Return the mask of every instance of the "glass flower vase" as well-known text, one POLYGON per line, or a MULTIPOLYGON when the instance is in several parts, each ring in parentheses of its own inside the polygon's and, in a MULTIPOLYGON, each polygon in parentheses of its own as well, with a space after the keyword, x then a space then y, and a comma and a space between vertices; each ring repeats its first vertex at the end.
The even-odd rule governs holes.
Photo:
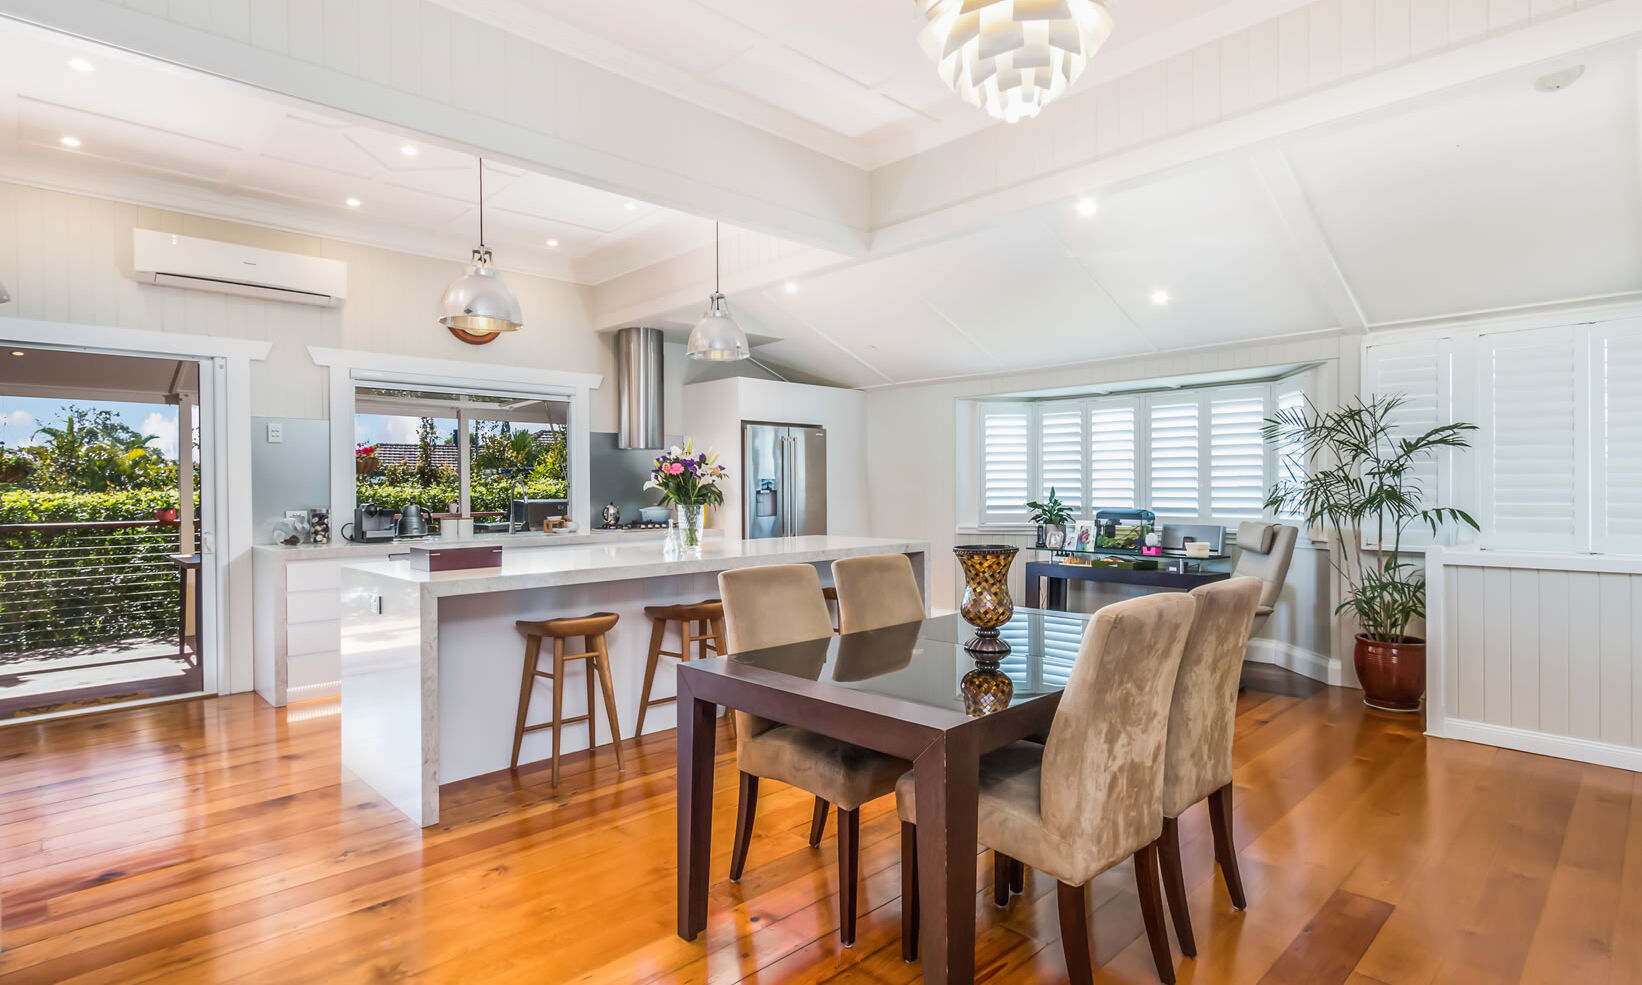
POLYGON ((1000 637, 999 629, 1013 617, 1014 605, 1009 593, 1007 577, 1018 548, 1008 545, 962 545, 954 548, 954 552, 965 574, 966 584, 959 612, 977 631, 975 636, 965 644, 965 648, 975 655, 996 655, 1010 652, 1010 645, 1000 637))
POLYGON ((699 554, 705 534, 705 519, 704 506, 699 504, 678 504, 676 508, 678 525, 681 532, 684 552, 699 554))

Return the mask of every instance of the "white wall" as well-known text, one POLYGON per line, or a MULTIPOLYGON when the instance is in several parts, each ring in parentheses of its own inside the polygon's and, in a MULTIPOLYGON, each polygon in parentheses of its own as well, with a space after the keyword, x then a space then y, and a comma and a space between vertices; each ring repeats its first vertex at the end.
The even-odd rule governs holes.
MULTIPOLYGON (((960 527, 959 497, 974 484, 959 482, 960 455, 966 471, 976 468, 971 438, 959 402, 966 399, 1011 393, 1308 363, 1319 363, 1319 405, 1335 400, 1344 379, 1347 398, 1356 392, 1358 335, 1328 331, 1264 343, 1216 347, 1086 364, 1063 369, 986 377, 965 381, 867 390, 866 474, 872 535, 927 539, 931 545, 931 604, 937 608, 955 608, 962 581, 950 549, 957 543, 1000 540, 1025 546, 1032 538, 960 527)), ((1265 634, 1280 643, 1328 659, 1333 586, 1324 551, 1306 549, 1297 553, 1289 587, 1265 634)), ((1348 655, 1340 679, 1350 683, 1348 655)))
POLYGON ((757 379, 740 378, 692 384, 684 388, 684 432, 694 439, 698 451, 715 448, 732 474, 725 491, 725 505, 709 516, 709 525, 738 537, 742 528, 741 494, 744 471, 741 465, 741 422, 746 421, 824 426, 828 433, 828 533, 838 535, 868 535, 871 526, 866 475, 866 396, 863 391, 757 379))

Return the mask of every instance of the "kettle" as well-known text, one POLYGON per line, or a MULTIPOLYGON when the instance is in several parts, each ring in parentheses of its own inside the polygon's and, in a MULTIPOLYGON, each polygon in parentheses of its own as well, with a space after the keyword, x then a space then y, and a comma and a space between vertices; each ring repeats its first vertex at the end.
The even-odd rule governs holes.
POLYGON ((427 536, 429 529, 426 516, 421 507, 413 503, 405 505, 401 510, 397 523, 396 536, 402 538, 414 538, 427 536))
POLYGON ((606 506, 602 508, 601 515, 605 527, 610 528, 616 527, 620 524, 621 512, 619 507, 611 501, 606 506))

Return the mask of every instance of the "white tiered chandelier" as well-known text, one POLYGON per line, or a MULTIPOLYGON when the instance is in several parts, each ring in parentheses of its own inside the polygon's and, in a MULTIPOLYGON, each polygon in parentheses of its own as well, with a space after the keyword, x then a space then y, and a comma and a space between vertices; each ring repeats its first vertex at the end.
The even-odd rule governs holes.
POLYGON ((920 34, 921 45, 937 64, 940 77, 966 101, 1009 123, 1037 116, 1043 106, 1066 90, 1079 76, 1089 60, 1110 35, 1114 22, 1104 0, 915 0, 928 23, 920 34))

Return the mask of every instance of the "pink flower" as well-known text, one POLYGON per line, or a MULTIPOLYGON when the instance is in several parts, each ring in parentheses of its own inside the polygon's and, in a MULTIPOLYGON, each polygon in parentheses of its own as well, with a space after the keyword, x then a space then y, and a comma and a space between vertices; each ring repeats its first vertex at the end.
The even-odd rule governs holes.
POLYGON ((676 475, 681 474, 684 470, 682 464, 675 462, 667 464, 666 470, 669 474, 676 475))

